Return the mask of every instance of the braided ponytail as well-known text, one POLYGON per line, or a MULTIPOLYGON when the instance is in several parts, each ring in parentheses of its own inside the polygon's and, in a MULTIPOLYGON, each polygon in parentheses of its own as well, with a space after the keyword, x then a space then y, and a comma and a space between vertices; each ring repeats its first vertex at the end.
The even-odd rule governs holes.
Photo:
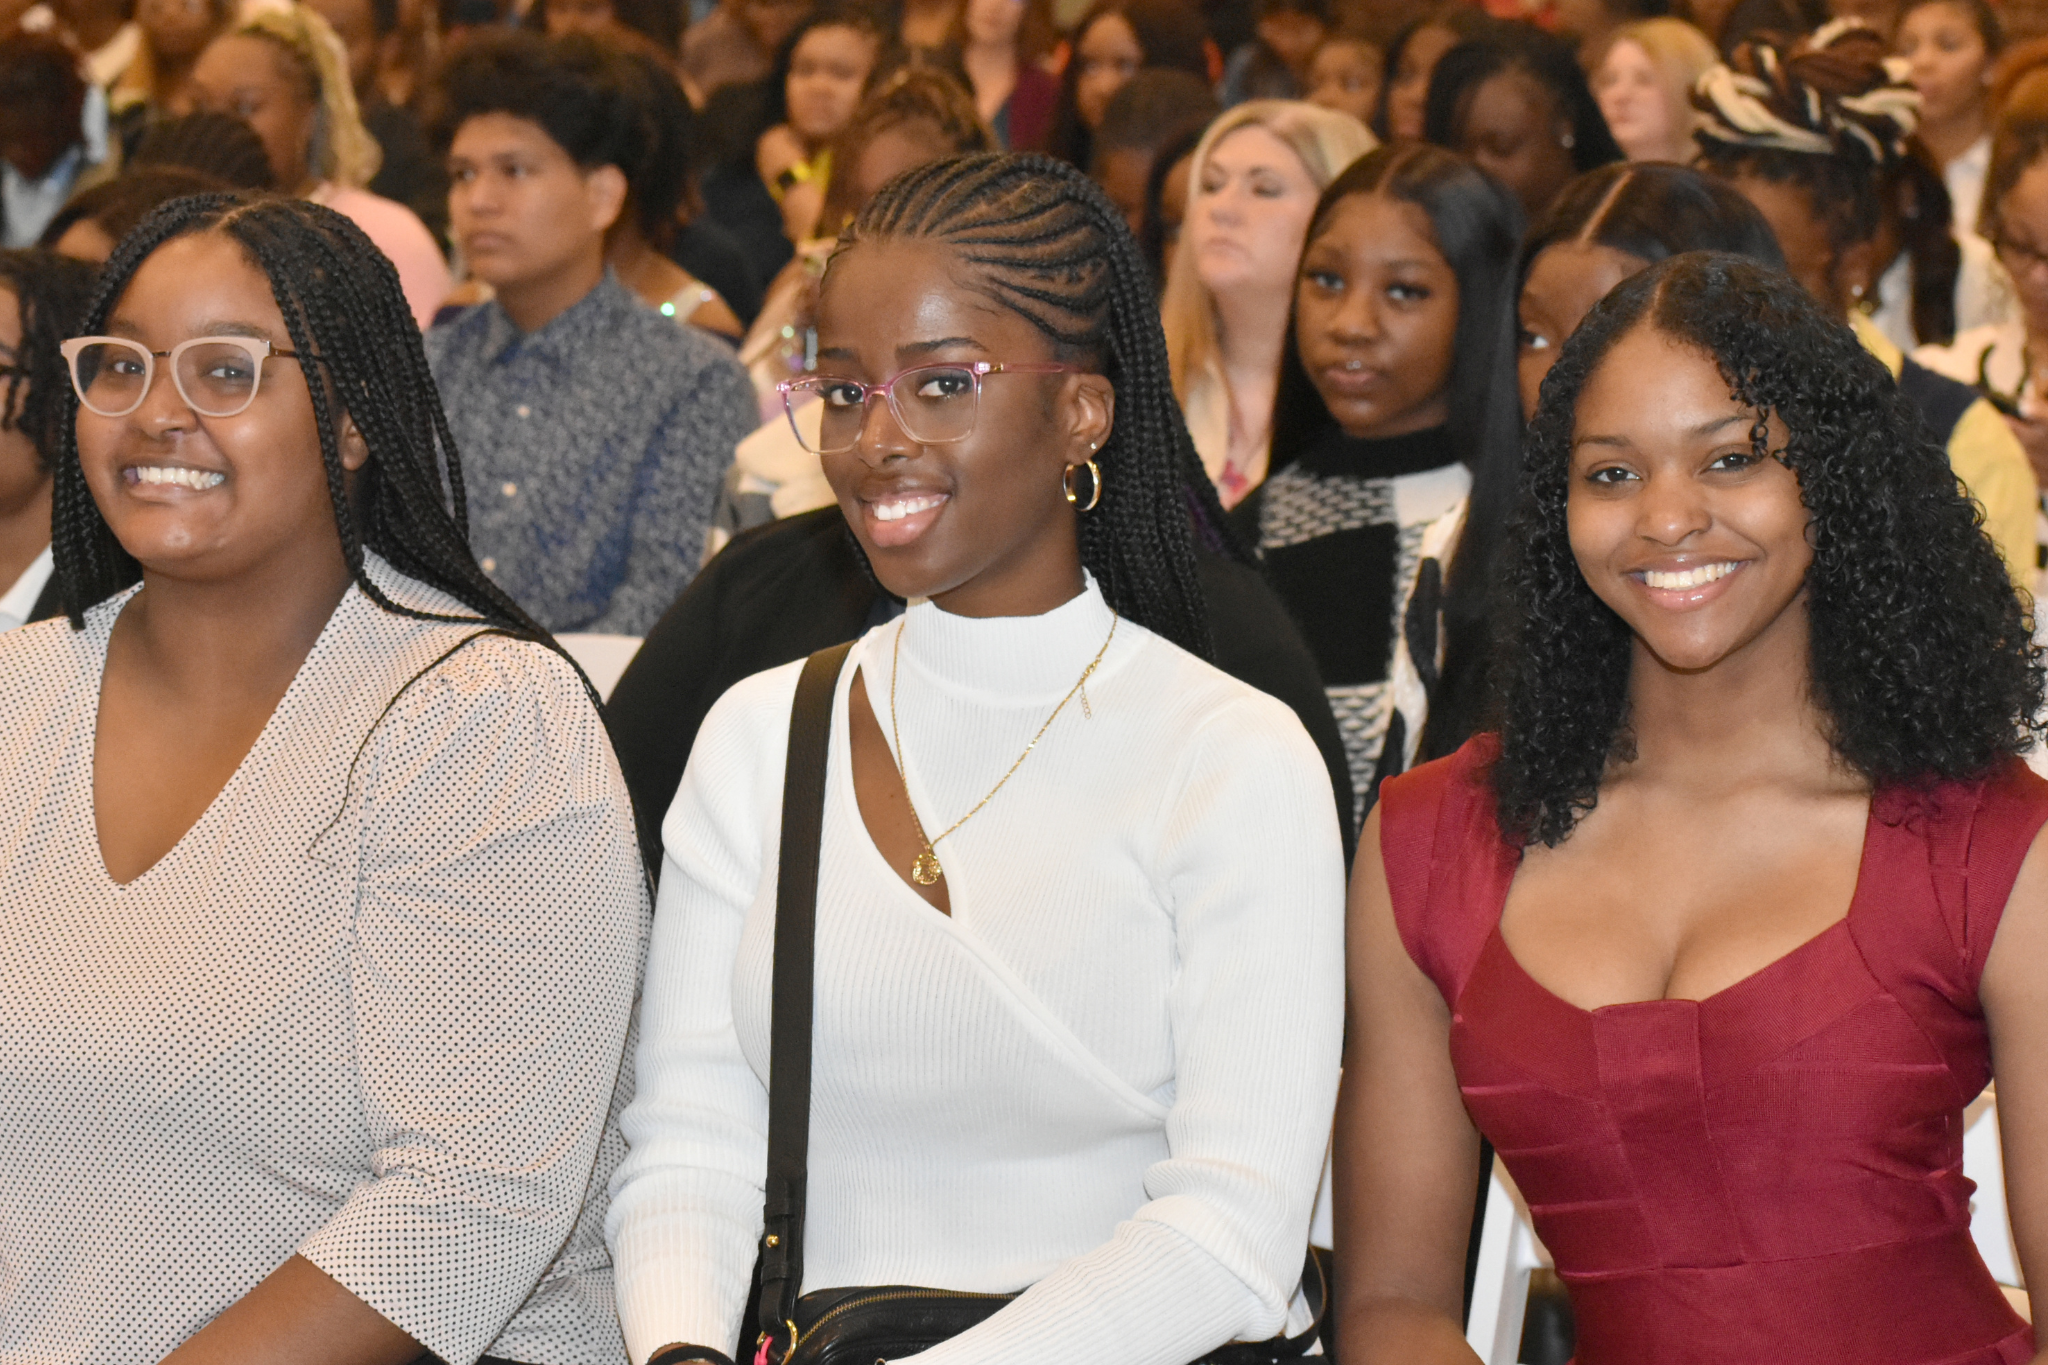
POLYGON ((1116 392, 1116 423, 1097 458, 1104 478, 1101 503, 1079 523, 1081 559, 1116 610, 1203 658, 1211 655, 1208 619, 1195 559, 1198 538, 1209 548, 1244 559, 1192 444, 1174 392, 1149 271, 1120 214, 1092 182, 1064 162, 1040 155, 977 154, 935 162, 903 174, 886 186, 843 232, 836 253, 865 240, 926 240, 952 247, 978 276, 983 293, 1036 326, 1063 360, 1099 365, 1116 392))

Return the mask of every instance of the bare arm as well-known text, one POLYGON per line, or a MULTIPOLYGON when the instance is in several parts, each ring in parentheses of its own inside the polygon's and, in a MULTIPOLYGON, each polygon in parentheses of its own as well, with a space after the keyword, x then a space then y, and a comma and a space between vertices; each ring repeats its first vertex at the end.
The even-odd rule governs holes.
POLYGON ((422 1355, 420 1344, 309 1261, 295 1255, 172 1352, 163 1365, 401 1365, 422 1355))
MULTIPOLYGON (((2035 1289, 2048 1286, 2048 978, 2040 969, 2048 957, 2048 829, 2037 837, 2020 871, 1992 945, 1980 989, 1990 1028, 2009 1214, 2023 1278, 2035 1289)), ((2035 1362, 2048 1363, 2048 1350, 2037 1351, 2035 1362)))
POLYGON ((1350 1365, 1473 1365, 1477 1358, 1465 1344, 1462 1326, 1463 1273, 1473 1207, 1480 1138, 1464 1108, 1449 1056, 1450 1011, 1436 987, 1411 960, 1396 928, 1380 847, 1380 815, 1376 809, 1363 829, 1349 893, 1347 949, 1348 1006, 1345 1068, 1337 1108, 1334 1200, 1340 1358, 1350 1365))

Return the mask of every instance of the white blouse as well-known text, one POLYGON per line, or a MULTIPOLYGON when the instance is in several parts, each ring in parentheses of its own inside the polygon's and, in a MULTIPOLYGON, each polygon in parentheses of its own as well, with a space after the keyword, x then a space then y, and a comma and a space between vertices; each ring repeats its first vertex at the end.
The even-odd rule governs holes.
MULTIPOLYGON (((848 756, 847 695, 857 667, 886 731, 895 622, 858 641, 836 693, 818 902, 814 1083, 804 1289, 902 1283, 1026 1295, 982 1325, 916 1358, 927 1365, 1004 1361, 1179 1365, 1231 1339, 1264 1339, 1288 1323, 1334 1105, 1342 1022, 1343 864, 1326 772, 1290 710, 1124 619, 1096 674, 985 809, 938 845, 953 914, 933 909, 881 858, 858 813, 848 756)), ((664 828, 666 852, 643 1007, 638 1095, 624 1118, 630 1153, 615 1178, 608 1226, 630 1356, 678 1341, 729 1349, 739 1332, 763 1209, 777 828, 796 664, 743 680, 707 716, 664 828)), ((919 601, 905 614, 897 701, 910 791, 928 831, 942 831, 993 787, 1109 636, 1112 615, 1095 587, 1043 617, 968 619, 919 601)))
MULTIPOLYGON (((351 586, 247 756, 199 820, 159 862, 125 885, 110 880, 98 849, 92 790, 97 706, 109 632, 130 591, 92 610, 81 633, 59 618, 0 635, 0 1070, 0 1363, 120 1365, 155 1362, 297 1252, 453 1365, 471 1362, 502 1334, 542 1365, 618 1359, 602 1248, 572 1241, 620 1070, 647 903, 625 790, 598 716, 569 665, 540 646, 487 635, 437 661, 475 629, 392 615, 351 586)), ((373 559, 371 577, 395 600, 432 611, 472 613, 373 559)))

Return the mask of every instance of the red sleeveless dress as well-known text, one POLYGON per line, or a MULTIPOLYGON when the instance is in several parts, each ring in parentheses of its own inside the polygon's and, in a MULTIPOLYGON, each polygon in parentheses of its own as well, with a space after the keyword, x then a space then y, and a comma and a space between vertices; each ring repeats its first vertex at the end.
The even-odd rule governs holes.
POLYGON ((1575 1306, 1579 1365, 2019 1365, 2032 1357, 2032 1330, 2008 1307, 1969 1238, 1970 1182, 1962 1174, 1962 1111, 1992 1074, 1978 982, 2008 894, 2035 833, 2048 819, 2048 785, 2015 761, 1984 782, 1876 793, 1848 917, 1751 976, 1703 1001, 1659 1000, 1584 1011, 1551 994, 1518 966, 1498 928, 1519 853, 1500 836, 1488 773, 1498 741, 1483 735, 1453 755, 1388 782, 1381 797, 1382 846, 1399 931, 1411 956, 1452 1006, 1452 1059, 1466 1106, 1517 1182, 1575 1306))

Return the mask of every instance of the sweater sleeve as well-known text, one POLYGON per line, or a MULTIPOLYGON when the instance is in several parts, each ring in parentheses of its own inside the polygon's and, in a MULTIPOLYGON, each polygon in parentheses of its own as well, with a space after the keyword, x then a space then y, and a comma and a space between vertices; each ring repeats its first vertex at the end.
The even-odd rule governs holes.
POLYGON ((620 1063, 634 986, 645 889, 622 785, 598 716, 569 665, 533 644, 486 638, 469 644, 422 677, 393 706, 364 762, 361 885, 348 956, 355 1053, 336 1062, 356 1069, 370 1149, 368 1170, 340 1209, 301 1244, 298 1252, 446 1361, 467 1365, 497 1336, 559 1250, 581 1208, 620 1063))
POLYGON ((775 851, 762 836, 778 827, 786 730, 800 662, 744 680, 708 714, 663 827, 666 850, 643 994, 636 1097, 621 1119, 630 1152, 613 1178, 607 1224, 619 1310, 630 1359, 638 1363, 662 1345, 683 1342, 728 1350, 739 1334, 761 1222, 768 1117, 767 1090, 742 1053, 734 1023, 732 978, 746 915, 775 851))
POLYGON ((1146 1200, 1103 1244, 1057 1268, 989 1321, 913 1358, 923 1365, 1099 1360, 1128 1365, 1180 1365, 1232 1340, 1261 1340, 1283 1329, 1303 1263, 1309 1224, 1330 1132, 1341 1050, 1344 886, 1341 839, 1320 758, 1298 721, 1272 698, 1245 696, 1220 709, 1188 740, 1179 771, 1165 786, 1156 830, 1158 878, 1174 916, 1179 967, 1169 1001, 1176 1071, 1166 1129, 1169 1156, 1144 1174, 1146 1200))

